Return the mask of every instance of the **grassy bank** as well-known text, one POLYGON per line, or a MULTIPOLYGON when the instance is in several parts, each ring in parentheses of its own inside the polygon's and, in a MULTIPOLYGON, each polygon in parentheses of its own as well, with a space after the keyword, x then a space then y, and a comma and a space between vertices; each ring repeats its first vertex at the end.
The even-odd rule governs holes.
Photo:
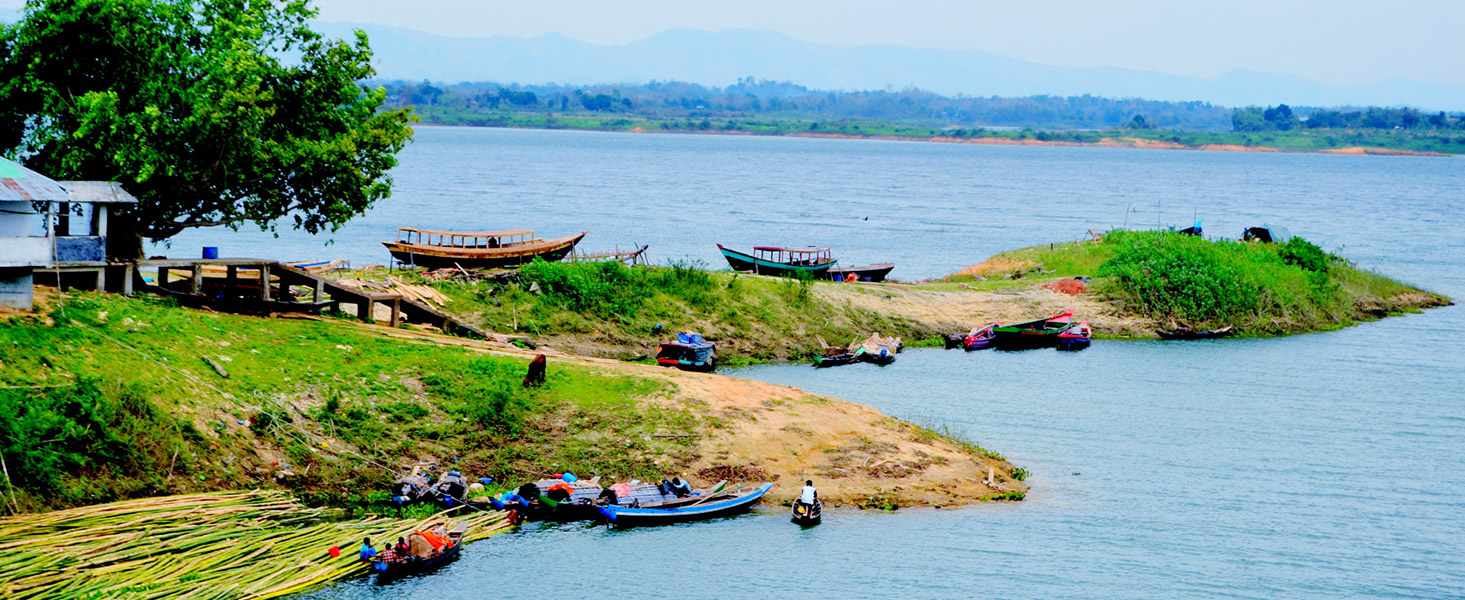
POLYGON ((382 488, 391 477, 383 465, 399 468, 422 462, 512 481, 565 469, 595 471, 608 476, 651 478, 696 459, 695 445, 682 438, 656 438, 650 434, 718 424, 662 402, 651 407, 640 400, 667 395, 666 382, 604 373, 575 365, 556 365, 543 388, 525 389, 520 385, 527 359, 395 341, 355 329, 353 323, 254 318, 174 308, 166 300, 83 294, 54 307, 50 318, 14 318, 0 324, 0 343, 7 348, 0 386, 0 445, 15 493, 12 508, 24 511, 177 493, 280 485, 325 501, 342 501, 355 491, 382 488))
POLYGON ((1110 232, 1101 241, 1044 245, 1003 253, 986 262, 991 268, 979 270, 984 281, 970 275, 952 276, 951 281, 996 288, 1044 283, 1071 277, 1093 277, 1088 290, 1123 312, 1169 324, 1184 324, 1203 329, 1232 325, 1248 335, 1275 335, 1331 329, 1390 315, 1448 304, 1449 300, 1363 269, 1296 236, 1285 244, 1246 243, 1151 231, 1110 232))
POLYGON ((912 342, 938 335, 938 331, 909 318, 822 300, 814 291, 825 283, 702 270, 701 264, 678 264, 662 267, 627 267, 617 262, 585 263, 547 263, 540 261, 522 268, 516 281, 466 283, 436 282, 432 285, 454 299, 448 308, 491 330, 520 333, 573 353, 626 359, 655 353, 656 342, 674 338, 678 331, 695 331, 718 343, 719 362, 725 365, 743 362, 803 358, 818 350, 817 337, 838 345, 874 332, 902 337, 912 342))
POLYGON ((1465 154, 1465 134, 1449 131, 1395 129, 1300 129, 1285 131, 1237 132, 1181 131, 1146 129, 1075 130, 989 129, 978 127, 952 127, 933 122, 901 122, 846 118, 827 120, 771 117, 753 118, 714 117, 666 119, 594 112, 544 113, 486 109, 466 109, 427 106, 414 108, 424 123, 437 125, 635 132, 716 133, 754 135, 806 135, 863 138, 891 138, 918 141, 1061 144, 1159 148, 1249 150, 1274 150, 1290 152, 1356 151, 1351 149, 1394 151, 1430 154, 1465 154))

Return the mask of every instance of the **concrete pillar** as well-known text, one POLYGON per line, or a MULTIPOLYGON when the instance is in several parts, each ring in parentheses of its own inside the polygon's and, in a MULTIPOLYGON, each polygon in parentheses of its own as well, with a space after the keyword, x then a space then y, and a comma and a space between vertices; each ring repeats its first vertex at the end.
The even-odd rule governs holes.
POLYGON ((33 310, 33 279, 31 267, 19 267, 17 268, 0 268, 0 307, 22 310, 33 310))
POLYGON ((261 295, 260 299, 265 302, 271 301, 270 277, 268 264, 263 264, 259 267, 260 277, 261 295))

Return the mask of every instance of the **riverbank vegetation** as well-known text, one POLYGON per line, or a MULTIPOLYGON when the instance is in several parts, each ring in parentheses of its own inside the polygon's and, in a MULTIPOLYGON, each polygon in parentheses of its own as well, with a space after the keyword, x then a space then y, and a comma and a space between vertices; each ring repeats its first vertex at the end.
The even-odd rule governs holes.
POLYGON ((584 354, 625 359, 654 356, 657 342, 675 338, 677 332, 695 331, 718 343, 719 364, 730 365, 755 361, 804 358, 821 349, 816 339, 840 345, 876 332, 913 341, 937 336, 940 332, 909 318, 831 302, 814 293, 815 286, 831 285, 819 282, 705 270, 704 263, 675 263, 665 266, 629 267, 617 262, 570 263, 537 261, 520 269, 516 279, 494 283, 432 282, 435 287, 453 299, 449 309, 492 331, 524 334, 559 349, 584 354))
MULTIPOLYGON (((1364 269, 1297 236, 1282 244, 1206 239, 1164 231, 1117 231, 1106 234, 1102 240, 1037 246, 1000 254, 988 263, 1001 266, 982 275, 997 285, 1010 285, 1015 277, 1038 283, 1073 277, 1092 277, 1088 292, 1106 299, 1119 310, 1172 326, 1178 324, 1203 329, 1232 325, 1245 334, 1276 335, 1330 329, 1391 315, 1450 303, 1448 298, 1425 292, 1364 269)), ((952 277, 952 281, 974 280, 970 275, 952 277)))
POLYGON ((386 82, 387 106, 412 108, 425 123, 443 125, 620 131, 850 137, 950 142, 1095 145, 1121 147, 1251 151, 1465 154, 1465 114, 1423 111, 1397 107, 1244 107, 1232 109, 1199 102, 1164 102, 1093 97, 947 97, 917 89, 838 92, 811 90, 793 84, 746 79, 721 89, 677 82, 654 82, 643 85, 533 86, 474 83, 447 84, 386 82))

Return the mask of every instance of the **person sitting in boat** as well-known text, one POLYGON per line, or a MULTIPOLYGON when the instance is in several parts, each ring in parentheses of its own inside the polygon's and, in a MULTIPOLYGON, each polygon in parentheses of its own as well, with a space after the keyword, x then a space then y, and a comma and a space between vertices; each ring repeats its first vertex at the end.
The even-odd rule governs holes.
POLYGON ((678 477, 674 477, 668 480, 664 479, 660 487, 662 495, 674 495, 679 498, 688 496, 691 492, 690 484, 678 477))
POLYGON ((400 537, 394 549, 397 556, 404 558, 410 555, 410 546, 406 541, 404 537, 400 537))
POLYGON ((378 554, 377 550, 372 545, 369 537, 365 537, 361 548, 359 552, 360 560, 364 562, 373 562, 376 558, 378 554))
POLYGON ((806 484, 802 489, 798 502, 806 506, 812 507, 817 501, 817 490, 813 485, 812 480, 806 480, 806 484))
POLYGON ((500 243, 497 237, 490 237, 488 240, 488 248, 500 248, 500 243))

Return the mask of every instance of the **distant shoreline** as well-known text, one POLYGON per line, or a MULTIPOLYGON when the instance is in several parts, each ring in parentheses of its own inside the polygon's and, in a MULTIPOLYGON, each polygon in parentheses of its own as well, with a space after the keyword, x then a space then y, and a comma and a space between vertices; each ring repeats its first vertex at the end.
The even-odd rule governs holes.
POLYGON ((713 135, 813 138, 992 145, 1025 146, 1052 146, 1118 148, 1220 152, 1325 154, 1357 156, 1451 157, 1456 155, 1445 153, 1359 145, 1316 149, 1286 148, 1277 146, 1219 143, 1187 144, 1168 140, 1126 135, 1103 135, 1096 141, 1048 140, 1029 138, 986 136, 968 138, 943 135, 934 136, 806 131, 761 131, 741 129, 665 129, 640 125, 628 128, 614 128, 602 126, 584 127, 560 123, 550 126, 537 126, 530 124, 458 124, 424 121, 420 125, 438 127, 470 127, 512 129, 588 131, 614 133, 713 135))

